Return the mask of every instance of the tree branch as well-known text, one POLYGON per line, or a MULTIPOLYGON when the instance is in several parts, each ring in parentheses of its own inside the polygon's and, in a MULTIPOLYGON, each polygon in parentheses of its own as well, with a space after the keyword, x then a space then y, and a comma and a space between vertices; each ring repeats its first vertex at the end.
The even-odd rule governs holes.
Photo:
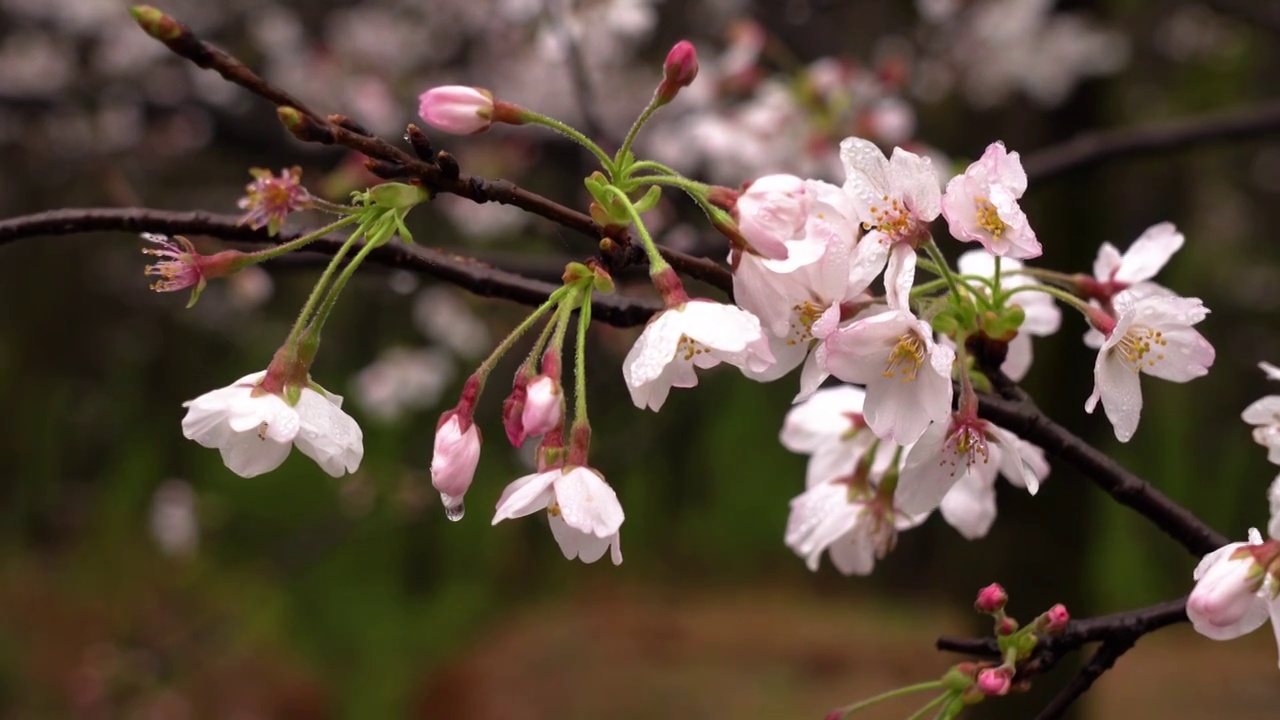
POLYGON ((1229 540, 1198 517, 1108 456, 1044 415, 1024 391, 997 370, 985 370, 1003 397, 984 394, 979 396, 979 411, 981 416, 992 421, 1065 460, 1119 502, 1137 511, 1196 556, 1201 556, 1227 544, 1229 540))
MULTIPOLYGON (((275 237, 241 224, 236 216, 197 212, 181 212, 136 208, 90 208, 54 210, 0 221, 0 245, 26 238, 108 231, 208 235, 227 240, 266 244, 279 244, 301 237, 305 232, 283 231, 275 237)), ((369 261, 383 265, 413 270, 456 285, 480 296, 500 298, 528 305, 540 305, 559 285, 530 279, 486 265, 473 259, 441 250, 393 242, 370 252, 369 261)), ((593 294, 592 318, 621 328, 642 325, 663 306, 654 299, 593 294)), ((302 251, 333 255, 344 242, 344 238, 328 237, 319 239, 302 251)))
POLYGON ((1029 181, 1037 182, 1118 157, 1147 154, 1210 142, 1247 138, 1280 132, 1280 101, 1142 126, 1084 133, 1064 142, 1028 154, 1023 161, 1029 181))
POLYGON ((1100 676, 1113 667, 1116 661, 1136 643, 1138 637, 1130 635, 1119 635, 1103 642, 1068 685, 1036 716, 1036 720, 1055 720, 1061 717, 1074 702, 1087 691, 1100 676))
MULTIPOLYGON (((451 155, 443 165, 435 159, 424 159, 408 153, 380 138, 365 133, 349 122, 338 122, 338 116, 325 117, 303 104, 297 99, 263 79, 236 58, 200 39, 183 24, 172 19, 175 29, 172 37, 160 40, 173 52, 202 68, 213 70, 227 80, 246 89, 279 107, 293 107, 318 128, 304 139, 322 144, 337 144, 392 165, 399 176, 414 179, 433 191, 457 195, 478 203, 495 202, 514 206, 597 240, 609 237, 625 250, 632 244, 626 228, 608 233, 586 214, 524 189, 506 180, 490 180, 461 174, 451 155)), ((678 271, 728 293, 732 293, 732 276, 727 269, 710 259, 695 257, 667 249, 661 249, 662 256, 678 271)))

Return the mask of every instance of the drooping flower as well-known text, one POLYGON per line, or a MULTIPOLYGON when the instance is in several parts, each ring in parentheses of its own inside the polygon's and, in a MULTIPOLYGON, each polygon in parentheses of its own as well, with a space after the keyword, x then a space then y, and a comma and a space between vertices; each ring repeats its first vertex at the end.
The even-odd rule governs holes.
POLYGON ((566 559, 578 559, 592 564, 610 550, 612 562, 617 565, 622 562, 619 530, 625 516, 615 493, 597 470, 582 465, 562 468, 554 468, 522 477, 509 484, 499 499, 492 524, 546 510, 552 532, 566 559))
POLYGON ((1004 257, 1026 259, 1042 255, 1042 248, 1017 202, 1027 188, 1027 177, 1017 152, 1008 153, 1000 141, 988 146, 981 159, 969 166, 964 173, 949 180, 941 202, 942 213, 947 219, 951 234, 961 241, 981 243, 992 254, 1004 257))
POLYGON ((249 172, 255 179, 246 186, 246 195, 238 201, 238 206, 246 211, 239 222, 255 229, 267 227, 270 234, 274 236, 290 213, 309 208, 313 203, 312 196, 301 183, 301 169, 296 166, 281 170, 280 176, 273 175, 270 170, 263 168, 251 168, 249 172))
POLYGON ((1279 549, 1274 547, 1276 540, 1265 542, 1256 529, 1250 529, 1248 543, 1231 543, 1204 556, 1192 575, 1196 584, 1187 602, 1187 614, 1197 632, 1214 640, 1233 639, 1253 631, 1269 620, 1280 620, 1280 600, 1274 598, 1275 579, 1257 559, 1259 551, 1273 559, 1279 549))
POLYGON ((786 544, 805 560, 808 568, 816 572, 823 551, 829 553, 832 564, 844 575, 869 575, 872 571, 876 560, 884 557, 895 545, 898 532, 919 525, 926 517, 905 515, 877 492, 878 485, 896 462, 898 448, 888 443, 878 447, 873 457, 865 457, 841 477, 817 483, 792 500, 785 538, 786 544))
POLYGON ((808 186, 813 197, 803 233, 803 241, 791 244, 805 246, 805 252, 814 247, 821 248, 821 254, 802 263, 803 254, 795 253, 785 261, 769 261, 747 255, 741 257, 734 272, 734 296, 736 302, 759 318, 768 336, 775 363, 760 373, 746 372, 748 376, 761 381, 773 381, 804 362, 799 398, 805 397, 819 386, 827 374, 817 363, 817 354, 810 351, 836 329, 842 317, 842 304, 853 299, 848 292, 849 260, 857 234, 857 221, 853 219, 845 196, 838 187, 812 181, 808 186))
POLYGON ((431 126, 448 133, 463 135, 481 133, 492 125, 495 106, 493 96, 487 89, 463 86, 441 86, 429 89, 419 96, 419 113, 423 120, 431 126))
POLYGON ((261 389, 260 384, 267 373, 262 371, 244 377, 227 387, 212 391, 183 404, 189 409, 182 422, 184 436, 206 447, 217 448, 228 468, 242 477, 253 477, 278 468, 295 445, 302 453, 316 461, 325 472, 335 477, 357 470, 363 455, 362 432, 353 419, 341 410, 342 398, 311 384, 302 388, 297 403, 292 406, 281 396, 261 389))
POLYGON ((696 368, 710 368, 724 362, 752 372, 761 372, 775 362, 758 318, 743 309, 696 298, 668 308, 651 320, 624 359, 623 374, 633 401, 637 407, 660 410, 672 387, 689 388, 697 385, 696 368))
POLYGON ((862 413, 866 392, 861 388, 850 385, 840 385, 818 390, 805 400, 793 406, 786 414, 779 441, 791 452, 811 455, 806 472, 806 488, 849 474, 877 444, 877 437, 869 431, 862 413))
POLYGON ((440 494, 447 516, 460 518, 463 505, 463 497, 472 483, 479 459, 481 447, 481 437, 478 426, 473 422, 469 412, 462 412, 455 408, 443 414, 439 421, 434 439, 431 466, 432 485, 440 494))
POLYGON ((856 321, 833 332, 819 349, 818 360, 826 370, 839 379, 866 386, 865 419, 878 437, 904 445, 916 442, 931 423, 942 421, 950 414, 952 396, 951 369, 955 356, 953 349, 934 341, 931 327, 905 309, 890 309, 856 321))
POLYGON ((522 429, 526 437, 541 436, 561 423, 563 412, 563 394, 560 384, 556 379, 544 374, 536 377, 528 383, 522 415, 522 429))
POLYGON ((1007 448, 993 442, 988 444, 990 463, 984 463, 961 476, 941 500, 939 510, 945 521, 968 540, 975 540, 986 536, 997 517, 996 486, 998 476, 1002 476, 1016 487, 1025 488, 1022 467, 1029 468, 1039 484, 1049 475, 1050 467, 1041 448, 1014 436, 1014 442, 1020 462, 1008 457, 1007 448))
MULTIPOLYGON (((1006 358, 1001 367, 1001 371, 1010 378, 1016 381, 1023 379, 1029 370, 1033 359, 1031 336, 1046 337, 1057 332, 1061 323, 1061 312, 1051 296, 1041 292, 1021 292, 1016 295, 1016 304, 1024 310, 1024 320, 1013 339, 1009 341, 1006 358)), ((960 274, 994 277, 995 271, 994 256, 982 250, 964 252, 958 259, 957 266, 960 274)), ((1002 261, 1001 287, 1006 290, 1035 284, 1028 276, 1016 274, 1024 268, 1020 261, 1005 257, 1002 261)))
MULTIPOLYGON (((1047 466, 1034 467, 1036 453, 1025 451, 1033 458, 1029 463, 1015 435, 977 416, 973 409, 961 408, 945 422, 936 422, 927 429, 908 453, 894 498, 895 504, 906 513, 927 513, 937 508, 960 479, 977 476, 971 480, 986 486, 993 485, 997 470, 1033 495, 1038 491, 1040 479, 1047 473, 1047 466)), ((960 521, 956 528, 967 536, 980 536, 990 526, 984 513, 957 515, 953 504, 953 517, 960 521)), ((994 487, 990 491, 992 520, 994 516, 994 487)), ((1043 456, 1039 454, 1039 463, 1043 463, 1043 456)))
POLYGON ((160 246, 156 248, 143 247, 142 253, 164 259, 145 267, 143 274, 159 278, 149 287, 156 292, 172 292, 194 287, 188 306, 194 305, 209 280, 233 274, 245 266, 247 254, 234 250, 228 250, 206 256, 197 252, 191 242, 183 236, 170 237, 152 233, 141 233, 142 239, 160 246))
MULTIPOLYGON (((856 248, 852 262, 849 283, 852 290, 866 289, 885 267, 890 254, 899 256, 897 268, 906 267, 903 255, 914 255, 916 246, 928 236, 928 224, 938 217, 941 210, 941 191, 938 178, 929 159, 898 147, 888 159, 875 144, 865 139, 851 137, 841 141, 840 154, 846 173, 844 189, 851 199, 854 210, 867 232, 856 248)), ((900 284, 889 269, 885 278, 885 286, 900 284)))
POLYGON ((1118 316, 1113 320, 1101 312, 1090 315, 1090 322, 1106 337, 1095 362, 1095 387, 1085 406, 1086 411, 1092 413, 1100 400, 1119 441, 1126 442, 1131 438, 1139 422, 1142 404, 1139 374, 1144 373, 1175 382, 1186 382, 1207 373, 1215 358, 1214 347, 1192 327, 1206 317, 1209 311, 1198 298, 1184 298, 1173 296, 1153 296, 1134 300, 1132 295, 1122 294, 1112 299, 1118 316))

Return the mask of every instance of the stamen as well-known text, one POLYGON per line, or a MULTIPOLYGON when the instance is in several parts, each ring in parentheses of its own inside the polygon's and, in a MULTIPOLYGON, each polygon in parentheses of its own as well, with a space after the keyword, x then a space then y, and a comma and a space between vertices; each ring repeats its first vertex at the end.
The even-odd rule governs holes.
POLYGON ((791 324, 791 328, 794 338, 788 336, 787 344, 792 346, 808 342, 813 339, 812 326, 821 315, 824 309, 815 303, 806 301, 807 302, 795 304, 792 308, 794 318, 791 324))
POLYGON ((710 353, 711 349, 682 334, 679 341, 676 352, 677 356, 683 354, 684 361, 690 361, 697 355, 710 353))
POLYGON ((975 198, 976 209, 976 218, 978 226, 990 233, 993 238, 998 239, 1006 229, 1007 225, 1000 217, 994 205, 986 198, 975 198))
POLYGON ((888 355, 883 376, 889 378, 899 375, 902 382, 914 381, 924 360, 925 352, 925 345, 923 339, 914 331, 903 334, 888 355))
POLYGON ((1122 359, 1130 365, 1135 372, 1139 372, 1145 367, 1153 367, 1165 357, 1163 350, 1168 344, 1161 331, 1150 328, 1135 326, 1129 328, 1124 335, 1114 347, 1113 352, 1119 353, 1122 359))

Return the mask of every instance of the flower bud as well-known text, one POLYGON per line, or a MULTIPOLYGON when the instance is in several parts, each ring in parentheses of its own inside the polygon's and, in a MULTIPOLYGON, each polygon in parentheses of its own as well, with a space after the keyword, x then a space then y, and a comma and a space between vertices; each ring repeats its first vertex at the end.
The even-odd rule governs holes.
POLYGON ((673 46, 664 62, 663 70, 664 78, 655 94, 659 105, 669 103, 677 94, 679 90, 690 85, 696 77, 699 68, 696 50, 692 43, 686 40, 681 40, 673 46))
POLYGON ((978 674, 976 687, 988 696, 1002 696, 1008 693, 1012 684, 1013 671, 1009 668, 1003 667, 985 669, 978 674))
POLYGON ((1198 581, 1187 600, 1186 611, 1196 631, 1207 637, 1220 640, 1231 639, 1256 629, 1268 616, 1266 603, 1259 600, 1258 593, 1264 577, 1262 570, 1250 554, 1237 559, 1232 553, 1245 543, 1235 543, 1218 550, 1219 554, 1206 557, 1211 563, 1202 574, 1198 571, 1198 581))
POLYGON ((547 375, 540 375, 529 382, 522 417, 523 430, 526 436, 541 436, 559 424, 562 419, 562 390, 558 381, 547 375))
POLYGON ((170 16, 155 7, 144 5, 137 5, 130 8, 129 13, 139 25, 145 31, 154 38, 166 42, 174 40, 186 33, 187 29, 180 23, 170 16))
POLYGON ((979 591, 975 605, 975 609, 979 612, 986 614, 993 614, 1003 610, 1008 599, 1007 593, 1002 586, 997 583, 993 583, 979 591))
POLYGON ((473 134, 482 132, 488 129, 492 123, 494 104, 493 96, 489 91, 478 88, 463 86, 440 86, 428 90, 420 95, 420 115, 425 122, 440 130, 455 134, 473 134))
POLYGON ((1059 603, 1053 606, 1044 614, 1043 631, 1048 634, 1057 634, 1064 631, 1070 619, 1069 613, 1063 604, 1059 603))
POLYGON ((523 424, 523 416, 527 395, 528 382, 532 373, 532 369, 522 367, 515 377, 511 394, 504 400, 502 413, 505 431, 510 442, 514 447, 521 447, 527 437, 523 424))
POLYGON ((1008 617, 1004 617, 997 622, 996 629, 997 636, 1008 636, 1017 632, 1019 628, 1019 624, 1015 619, 1008 617))
POLYGON ((378 206, 394 209, 409 209, 429 199, 431 194, 420 185, 394 182, 390 182, 377 185, 369 190, 369 198, 378 206))
POLYGON ((432 485, 440 493, 447 512, 451 515, 461 508, 462 500, 472 482, 480 455, 481 439, 478 427, 467 417, 455 409, 443 414, 437 428, 431 465, 432 485))
POLYGON ((753 182, 738 197, 733 215, 738 224, 739 231, 754 253, 769 259, 782 260, 788 257, 787 242, 803 236, 811 202, 802 179, 792 175, 778 174, 761 177, 753 182))

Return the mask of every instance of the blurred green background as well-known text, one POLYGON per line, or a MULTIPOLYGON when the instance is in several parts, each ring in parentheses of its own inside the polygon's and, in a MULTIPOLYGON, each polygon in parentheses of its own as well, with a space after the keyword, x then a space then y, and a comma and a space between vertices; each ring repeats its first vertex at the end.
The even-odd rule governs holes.
MULTIPOLYGON (((796 380, 760 387, 726 371, 705 373, 699 389, 674 392, 659 416, 632 407, 618 365, 636 331, 599 327, 591 339, 590 388, 596 464, 617 490, 626 511, 623 565, 566 563, 540 518, 488 526, 499 491, 528 467, 502 439, 499 405, 512 362, 499 368, 478 419, 488 439, 463 522, 447 523, 428 481, 433 425, 477 360, 467 338, 499 337, 521 317, 522 307, 450 294, 431 282, 371 267, 346 292, 313 373, 347 402, 365 431, 366 457, 358 474, 335 481, 295 453, 278 472, 246 481, 225 470, 216 454, 181 438, 181 402, 265 366, 318 273, 314 264, 289 263, 209 288, 198 306, 148 292, 135 235, 110 234, 25 240, 0 249, 0 645, 0 716, 10 718, 818 718, 835 705, 940 674, 954 659, 931 649, 936 635, 986 632, 968 608, 976 588, 996 580, 1008 587, 1013 615, 1027 618, 1060 601, 1077 617, 1126 609, 1187 593, 1196 559, 1059 462, 1036 499, 1001 485, 999 521, 987 539, 966 543, 937 517, 907 534, 871 578, 843 578, 825 565, 814 575, 781 543, 788 501, 802 489, 803 462, 775 440, 796 380), (438 398, 388 421, 357 401, 357 374, 391 347, 436 348, 438 398)), ((1280 141, 1265 139, 1120 160, 1032 185, 1023 204, 1046 249, 1041 266, 1086 273, 1102 240, 1125 248, 1148 225, 1171 219, 1189 240, 1158 280, 1214 310, 1201 328, 1220 353, 1211 376, 1183 386, 1144 380, 1147 405, 1137 437, 1120 447, 1102 417, 1083 414, 1093 366, 1079 318, 1065 312, 1063 331, 1036 344, 1037 361, 1025 385, 1061 423, 1101 446, 1233 538, 1266 523, 1265 489, 1275 475, 1238 413, 1269 389, 1255 363, 1280 359, 1275 313, 1280 302, 1280 141)), ((5 217, 63 206, 132 205, 231 212, 252 167, 302 165, 307 181, 350 190, 358 161, 288 140, 265 103, 155 52, 114 0, 4 1, 0 14, 0 211, 5 217)), ((1025 154, 1088 129, 1135 125, 1272 100, 1279 76, 1278 29, 1249 14, 1270 4, 1093 0, 1044 9, 1084 13, 1125 40, 1125 62, 1104 76, 1086 79, 1051 108, 1020 91, 982 103, 958 91, 906 96, 918 114, 918 137, 963 163, 996 138, 1025 154)), ((415 118, 415 95, 434 82, 500 80, 523 56, 478 30, 506 21, 503 38, 542 42, 517 2, 224 3, 163 5, 325 111, 385 115, 387 136, 415 118), (446 53, 421 49, 457 31, 446 53)), ((651 11, 616 67, 652 81, 669 42, 688 35, 712 59, 736 17, 754 17, 801 63, 839 53, 870 66, 959 30, 921 20, 931 3, 666 2, 651 11)), ((1075 708, 1075 717, 1273 717, 1280 693, 1269 632, 1219 645, 1179 627, 1145 639, 1075 708)), ((524 268, 552 269, 590 254, 591 242, 541 223, 480 229, 489 208, 427 208, 412 218, 417 241, 524 268)), ((589 169, 574 148, 515 129, 477 138, 432 137, 475 174, 508 177, 562 201, 586 206, 578 181, 589 169)), ((975 708, 973 717, 1028 718, 1073 674, 1071 660, 1021 694, 975 708)), ((653 85, 597 84, 598 103, 625 125, 653 85)), ((692 221, 713 255, 724 251, 681 202, 663 211, 692 221)), ((538 106, 538 85, 510 98, 561 115, 561 106, 538 106)), ((597 16, 583 15, 581 31, 606 33, 597 16)), ((905 717, 906 703, 869 717, 905 717)))

